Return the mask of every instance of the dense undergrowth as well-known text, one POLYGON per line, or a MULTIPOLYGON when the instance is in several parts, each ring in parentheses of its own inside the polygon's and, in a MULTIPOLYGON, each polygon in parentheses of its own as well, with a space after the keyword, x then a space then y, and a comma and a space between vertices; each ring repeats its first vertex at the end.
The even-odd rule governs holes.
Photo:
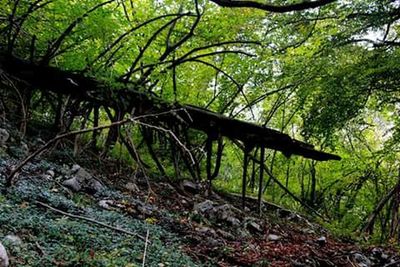
MULTIPOLYGON (((44 160, 28 164, 19 177, 19 182, 5 194, 0 195, 0 236, 17 235, 22 239, 22 243, 17 245, 5 239, 4 244, 8 249, 13 266, 141 266, 143 261, 145 246, 145 241, 137 237, 117 232, 88 222, 84 222, 59 215, 36 204, 36 200, 47 203, 51 206, 73 214, 77 214, 145 236, 148 230, 151 244, 147 248, 146 266, 198 266, 179 248, 180 238, 158 226, 128 215, 102 209, 97 204, 98 200, 104 198, 128 201, 129 197, 116 190, 108 189, 94 196, 86 194, 71 194, 68 189, 61 186, 58 180, 46 180, 43 176, 47 169, 55 170, 56 174, 61 175, 67 171, 64 167, 44 160)), ((10 164, 15 161, 2 157, 0 164, 0 186, 3 191, 6 170, 10 164)))

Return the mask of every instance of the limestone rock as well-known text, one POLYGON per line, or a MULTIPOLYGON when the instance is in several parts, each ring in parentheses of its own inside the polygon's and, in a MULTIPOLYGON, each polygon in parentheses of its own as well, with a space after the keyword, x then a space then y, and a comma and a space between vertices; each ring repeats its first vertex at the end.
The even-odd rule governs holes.
POLYGON ((282 238, 279 236, 274 234, 270 234, 267 236, 267 240, 270 241, 278 241, 282 238))
POLYGON ((200 233, 203 234, 212 235, 210 236, 215 236, 216 234, 215 230, 211 228, 203 226, 199 226, 201 227, 197 227, 195 230, 200 233))
POLYGON ((76 165, 73 165, 71 169, 71 173, 74 174, 75 177, 77 177, 83 181, 85 180, 89 180, 93 178, 92 175, 79 165, 75 164, 76 165))
POLYGON ((262 230, 261 226, 257 223, 253 221, 252 221, 247 224, 247 228, 251 231, 258 232, 262 232, 262 230))
POLYGON ((214 208, 214 204, 213 202, 209 200, 205 200, 204 202, 198 203, 194 205, 194 211, 198 211, 196 212, 203 214, 212 212, 214 208))
POLYGON ((22 156, 22 157, 26 157, 28 156, 30 152, 29 153, 29 148, 27 144, 23 142, 21 142, 20 145, 20 152, 22 156))
POLYGON ((69 179, 63 182, 63 185, 70 188, 71 189, 76 192, 78 192, 82 190, 85 190, 91 193, 95 193, 103 190, 104 186, 97 180, 87 171, 83 168, 76 164, 72 166, 71 170, 72 178, 69 179))
POLYGON ((181 186, 183 190, 192 194, 198 194, 200 191, 200 185, 191 181, 186 180, 181 182, 181 186))
POLYGON ((114 203, 114 201, 112 200, 100 200, 98 203, 99 206, 104 209, 109 210, 113 210, 112 206, 114 203))
POLYGON ((22 242, 21 238, 15 235, 10 235, 12 234, 5 236, 4 241, 6 241, 10 244, 14 246, 18 246, 22 245, 23 242, 22 242))
POLYGON ((355 253, 353 256, 355 261, 357 265, 355 266, 362 267, 368 267, 372 266, 372 264, 370 260, 364 255, 360 253, 355 253))
POLYGON ((230 217, 226 218, 226 222, 232 226, 236 227, 240 226, 240 220, 238 218, 231 216, 233 217, 230 217))
POLYGON ((82 189, 82 185, 78 178, 77 177, 73 177, 73 178, 66 180, 62 183, 65 186, 76 192, 78 192, 82 189))
POLYGON ((2 244, 1 242, 0 244, 0 267, 8 267, 9 265, 9 259, 5 248, 2 244))
POLYGON ((52 170, 50 169, 46 171, 46 174, 53 178, 54 178, 55 174, 56 173, 52 170))
POLYGON ((130 192, 138 192, 139 190, 138 186, 135 183, 129 182, 125 185, 125 189, 129 191, 130 192))
POLYGON ((0 146, 1 146, 5 145, 10 136, 10 135, 7 130, 6 130, 2 128, 0 128, 0 146))
POLYGON ((104 188, 102 184, 97 180, 93 178, 87 182, 86 188, 87 190, 95 193, 95 192, 99 192, 103 190, 104 188))
POLYGON ((235 217, 236 215, 236 213, 241 213, 236 208, 229 204, 226 204, 218 206, 215 209, 215 211, 219 220, 221 220, 225 221, 230 217, 235 217))

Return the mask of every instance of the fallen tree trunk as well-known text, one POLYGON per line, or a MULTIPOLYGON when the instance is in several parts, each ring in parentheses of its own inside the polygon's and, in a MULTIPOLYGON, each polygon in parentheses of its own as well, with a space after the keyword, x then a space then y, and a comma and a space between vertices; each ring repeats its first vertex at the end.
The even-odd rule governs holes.
POLYGON ((99 106, 109 107, 121 111, 125 114, 135 110, 135 115, 158 113, 171 110, 178 110, 166 116, 159 117, 158 120, 184 124, 188 127, 204 132, 214 141, 218 136, 223 136, 240 141, 250 147, 260 146, 280 151, 288 157, 293 154, 320 161, 333 160, 340 160, 339 156, 316 150, 312 145, 293 139, 289 136, 278 131, 251 123, 226 117, 208 110, 189 105, 170 104, 163 100, 135 90, 125 86, 116 89, 108 87, 106 84, 73 72, 66 71, 53 67, 38 65, 7 54, 0 56, 0 73, 4 72, 15 79, 39 89, 67 95, 72 97, 90 102, 99 106))

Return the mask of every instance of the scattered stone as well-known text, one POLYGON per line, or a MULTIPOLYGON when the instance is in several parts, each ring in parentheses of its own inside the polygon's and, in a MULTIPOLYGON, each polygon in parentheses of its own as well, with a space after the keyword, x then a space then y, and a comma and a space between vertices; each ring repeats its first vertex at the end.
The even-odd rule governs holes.
POLYGON ((79 169, 81 169, 81 166, 77 164, 74 164, 71 168, 71 173, 75 173, 78 172, 79 169))
POLYGON ((10 136, 10 135, 7 130, 6 130, 2 128, 0 128, 0 146, 1 146, 5 145, 10 136))
POLYGON ((326 244, 327 240, 325 236, 322 236, 320 237, 316 240, 317 242, 320 246, 324 246, 326 244))
POLYGON ((238 227, 240 226, 240 220, 235 217, 231 216, 231 217, 226 218, 226 222, 228 222, 231 226, 238 227))
POLYGON ((22 245, 23 242, 22 242, 21 238, 15 235, 7 235, 6 237, 5 235, 4 241, 5 241, 14 246, 18 246, 22 245))
POLYGON ((104 209, 109 210, 113 210, 113 208, 111 207, 114 203, 114 201, 112 200, 100 200, 98 203, 99 206, 104 209))
POLYGON ((372 264, 370 260, 364 255, 360 253, 355 253, 353 256, 356 263, 358 267, 368 267, 372 266, 372 264))
POLYGON ((29 148, 27 144, 23 142, 21 142, 20 145, 20 153, 22 157, 27 157, 29 154, 29 148))
POLYGON ((206 240, 206 243, 207 247, 214 248, 219 247, 220 245, 220 241, 214 238, 210 237, 209 236, 206 240))
POLYGON ((315 231, 313 229, 309 228, 302 228, 301 231, 302 233, 307 234, 315 234, 315 231))
POLYGON ((79 181, 77 177, 73 177, 73 178, 66 180, 62 183, 65 186, 76 192, 79 192, 82 188, 81 182, 79 181))
POLYGON ((192 194, 197 194, 199 193, 201 188, 199 184, 193 182, 191 181, 185 180, 181 182, 181 186, 183 190, 192 194))
POLYGON ((50 169, 46 171, 46 174, 53 178, 54 178, 55 174, 56 173, 52 170, 50 169))
POLYGON ((125 189, 126 189, 130 192, 138 192, 139 190, 138 186, 135 183, 129 182, 125 185, 125 189))
POLYGON ((138 205, 137 204, 136 208, 141 214, 147 216, 147 217, 152 216, 155 210, 153 207, 154 206, 147 205, 149 204, 142 203, 138 205))
POLYGON ((74 174, 75 177, 77 177, 83 181, 85 180, 89 180, 93 178, 92 175, 83 168, 80 166, 76 164, 74 164, 71 169, 71 173, 74 174))
POLYGON ((193 209, 199 213, 203 214, 207 212, 213 211, 214 209, 214 203, 212 201, 208 200, 205 201, 200 203, 195 204, 193 209))
POLYGON ((274 234, 270 234, 267 236, 267 240, 270 241, 278 241, 282 238, 279 236, 274 234))
POLYGON ((298 261, 292 260, 291 262, 293 267, 306 267, 306 265, 305 264, 298 261))
POLYGON ((236 213, 240 213, 240 211, 233 206, 229 204, 226 204, 222 205, 215 207, 215 213, 216 213, 219 220, 225 221, 230 217, 235 217, 236 213))
POLYGON ((85 186, 88 191, 92 192, 96 193, 94 192, 99 192, 103 190, 104 190, 104 186, 97 180, 93 178, 92 179, 88 181, 87 185, 85 186))
POLYGON ((217 229, 217 233, 224 238, 230 240, 234 240, 237 238, 234 235, 226 231, 219 229, 217 229))
POLYGON ((71 169, 71 173, 73 174, 73 177, 63 182, 63 185, 71 189, 76 192, 78 192, 82 190, 85 190, 91 193, 95 193, 103 190, 104 186, 97 180, 88 172, 84 169, 79 166, 80 165, 74 164, 71 169))
POLYGON ((0 244, 0 267, 8 267, 9 265, 9 259, 5 248, 2 244, 1 242, 0 244))
POLYGON ((195 230, 200 233, 203 234, 205 234, 215 236, 216 234, 215 230, 211 228, 203 226, 199 226, 201 227, 197 227, 195 230))
POLYGON ((247 227, 249 230, 255 232, 253 231, 258 232, 262 232, 262 230, 261 226, 257 223, 253 221, 250 221, 247 225, 247 227))

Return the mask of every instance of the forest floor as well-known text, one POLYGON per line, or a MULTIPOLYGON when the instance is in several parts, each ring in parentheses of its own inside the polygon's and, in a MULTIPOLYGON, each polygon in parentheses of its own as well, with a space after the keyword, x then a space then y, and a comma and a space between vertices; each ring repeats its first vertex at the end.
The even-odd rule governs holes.
POLYGON ((400 257, 396 249, 359 246, 353 242, 339 240, 322 227, 301 215, 268 203, 264 203, 262 215, 257 212, 256 200, 248 199, 245 211, 240 209, 241 201, 239 197, 225 193, 207 193, 203 184, 188 181, 170 182, 156 178, 150 178, 139 172, 121 166, 120 162, 110 159, 101 161, 93 156, 82 156, 79 160, 71 157, 69 149, 54 151, 30 162, 20 171, 12 188, 5 188, 6 174, 25 156, 41 145, 42 141, 37 139, 25 140, 25 144, 13 138, 0 149, 0 239, 7 251, 12 266, 216 266, 400 266, 400 257))

